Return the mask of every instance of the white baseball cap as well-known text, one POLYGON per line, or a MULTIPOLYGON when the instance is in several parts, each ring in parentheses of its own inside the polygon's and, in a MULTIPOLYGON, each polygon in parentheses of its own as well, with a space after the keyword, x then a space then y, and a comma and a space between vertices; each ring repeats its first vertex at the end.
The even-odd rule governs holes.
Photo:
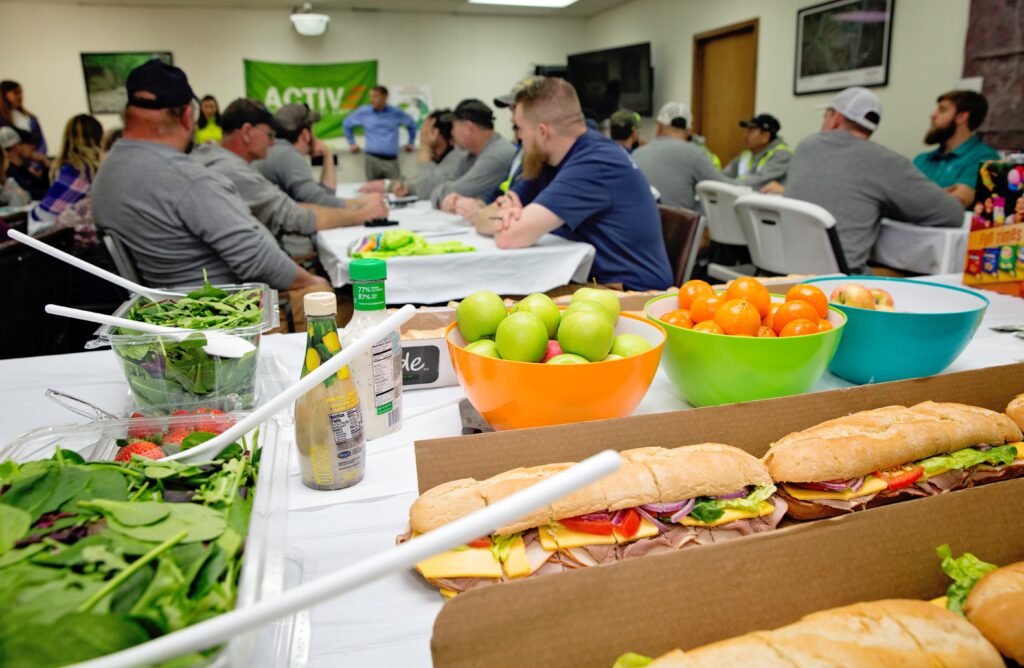
POLYGON ((4 127, 0 127, 0 148, 7 150, 11 149, 22 141, 18 131, 12 127, 6 126, 4 127))
POLYGON ((849 87, 838 93, 830 102, 816 106, 820 109, 826 109, 830 108, 839 113, 851 121, 869 130, 875 130, 881 118, 882 108, 879 98, 869 90, 863 87, 849 87))
POLYGON ((662 106, 656 118, 657 122, 666 125, 672 125, 672 121, 679 118, 684 119, 686 123, 686 128, 692 128, 692 114, 688 105, 684 102, 670 101, 662 106))

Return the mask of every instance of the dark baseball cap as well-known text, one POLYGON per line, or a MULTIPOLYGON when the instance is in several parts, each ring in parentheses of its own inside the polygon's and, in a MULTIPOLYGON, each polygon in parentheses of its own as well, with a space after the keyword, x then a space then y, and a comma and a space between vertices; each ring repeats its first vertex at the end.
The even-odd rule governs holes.
POLYGON ((235 100, 221 113, 220 126, 225 134, 240 129, 244 124, 248 123, 252 125, 265 124, 271 127, 275 127, 275 118, 261 102, 250 98, 240 98, 235 100))
POLYGON ((520 80, 512 89, 508 94, 493 99, 494 103, 497 108, 509 108, 515 105, 516 98, 520 92, 531 86, 541 84, 546 77, 536 75, 532 75, 520 80))
POLYGON ((182 106, 198 100, 191 87, 183 70, 157 59, 153 59, 130 71, 126 81, 126 88, 128 96, 128 105, 148 109, 165 109, 182 106), (139 97, 140 92, 148 93, 155 97, 139 97))
POLYGON ((304 103, 283 105, 274 115, 274 127, 282 132, 287 133, 297 132, 308 126, 311 126, 321 119, 320 113, 310 109, 308 105, 304 103))
POLYGON ((494 127, 494 115, 490 107, 483 102, 477 99, 466 99, 459 103, 453 112, 455 120, 469 121, 479 126, 491 129, 494 127))
POLYGON ((620 109, 612 114, 610 118, 610 125, 613 127, 619 127, 631 131, 639 126, 641 118, 639 114, 629 109, 620 109))
POLYGON ((739 125, 744 128, 757 128, 772 134, 778 133, 781 128, 779 121, 773 116, 766 114, 759 114, 749 120, 740 122, 739 125))

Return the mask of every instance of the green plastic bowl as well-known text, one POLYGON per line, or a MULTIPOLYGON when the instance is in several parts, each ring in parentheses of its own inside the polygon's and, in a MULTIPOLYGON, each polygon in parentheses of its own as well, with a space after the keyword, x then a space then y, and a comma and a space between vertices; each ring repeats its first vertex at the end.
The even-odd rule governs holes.
MULTIPOLYGON (((809 390, 825 372, 837 349, 846 321, 845 314, 830 306, 829 321, 834 325, 832 330, 810 335, 780 338, 765 338, 721 335, 695 331, 660 321, 660 316, 678 308, 677 296, 672 294, 652 299, 645 304, 645 312, 648 318, 661 324, 668 334, 661 363, 669 378, 688 403, 697 407, 751 401, 800 394, 809 390)), ((784 302, 784 296, 772 295, 773 301, 784 302)))

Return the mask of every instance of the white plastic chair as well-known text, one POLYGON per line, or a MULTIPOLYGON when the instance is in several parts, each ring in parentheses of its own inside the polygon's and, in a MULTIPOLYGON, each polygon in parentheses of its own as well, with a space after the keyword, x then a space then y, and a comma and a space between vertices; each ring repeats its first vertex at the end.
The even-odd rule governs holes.
MULTIPOLYGON (((747 246, 747 242, 734 210, 734 204, 738 198, 752 192, 751 188, 717 181, 706 180, 697 183, 696 192, 705 213, 707 227, 711 241, 715 243, 736 246, 747 246)), ((731 267, 711 262, 706 269, 709 275, 720 280, 728 281, 741 276, 753 274, 753 268, 750 264, 737 267, 731 267)))
POLYGON ((827 210, 815 204, 775 195, 749 194, 741 197, 736 201, 735 210, 747 240, 752 260, 758 270, 782 275, 793 274, 848 274, 849 270, 835 227, 835 219, 827 210))

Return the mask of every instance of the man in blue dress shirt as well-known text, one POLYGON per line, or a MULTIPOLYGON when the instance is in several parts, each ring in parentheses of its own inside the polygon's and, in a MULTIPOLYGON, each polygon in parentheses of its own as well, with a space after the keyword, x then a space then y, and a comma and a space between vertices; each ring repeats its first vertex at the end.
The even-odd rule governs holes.
POLYGON ((370 94, 370 104, 361 106, 347 116, 343 124, 344 131, 352 153, 359 153, 362 149, 355 143, 354 128, 362 126, 366 139, 365 173, 367 181, 381 178, 396 179, 400 176, 398 160, 399 146, 399 126, 406 126, 409 137, 404 149, 410 152, 414 150, 416 131, 416 124, 413 118, 401 110, 387 104, 388 91, 386 87, 379 85, 372 88, 370 94))

